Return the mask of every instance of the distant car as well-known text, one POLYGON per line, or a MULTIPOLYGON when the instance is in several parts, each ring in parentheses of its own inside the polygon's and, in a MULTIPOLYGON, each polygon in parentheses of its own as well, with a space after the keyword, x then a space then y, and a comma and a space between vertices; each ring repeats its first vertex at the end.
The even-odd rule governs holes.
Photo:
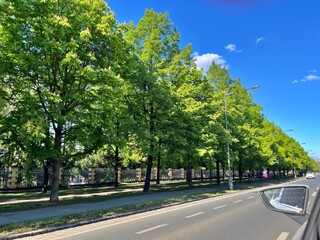
POLYGON ((315 174, 312 172, 307 172, 306 174, 306 178, 309 179, 315 179, 315 174))

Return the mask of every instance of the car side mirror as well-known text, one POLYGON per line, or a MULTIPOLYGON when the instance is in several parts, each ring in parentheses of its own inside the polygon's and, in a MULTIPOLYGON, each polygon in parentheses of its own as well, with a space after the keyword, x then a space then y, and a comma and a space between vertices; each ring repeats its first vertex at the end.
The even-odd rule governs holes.
POLYGON ((270 209, 274 211, 282 212, 282 213, 298 215, 303 215, 307 214, 307 208, 309 193, 309 187, 306 185, 291 185, 289 186, 281 186, 273 187, 261 190, 258 193, 264 204, 270 209))

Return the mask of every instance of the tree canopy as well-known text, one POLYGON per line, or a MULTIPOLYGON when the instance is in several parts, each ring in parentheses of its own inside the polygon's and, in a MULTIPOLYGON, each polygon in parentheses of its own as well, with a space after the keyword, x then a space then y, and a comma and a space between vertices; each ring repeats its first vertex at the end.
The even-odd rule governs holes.
POLYGON ((231 164, 233 169, 238 169, 240 178, 243 171, 273 167, 278 159, 283 170, 298 169, 317 169, 315 161, 311 159, 298 142, 291 138, 275 124, 267 120, 262 113, 262 107, 253 102, 251 93, 241 83, 241 79, 233 79, 226 68, 220 67, 213 62, 208 72, 198 69, 192 56, 192 44, 180 48, 179 33, 170 19, 168 13, 157 13, 153 10, 148 10, 138 23, 117 23, 115 15, 103 0, 48 0, 44 1, 32 0, 1 0, 0 5, 0 76, 1 80, 0 97, 0 146, 2 150, 1 166, 22 166, 28 169, 47 166, 52 169, 50 202, 59 202, 59 182, 61 169, 82 164, 84 159, 91 166, 99 164, 112 165, 115 170, 130 165, 143 166, 147 169, 144 191, 149 191, 152 169, 157 158, 157 168, 182 167, 186 169, 188 184, 192 184, 191 170, 200 167, 220 169, 226 167, 226 142, 230 143, 231 164), (226 130, 226 118, 228 114, 228 126, 226 130))

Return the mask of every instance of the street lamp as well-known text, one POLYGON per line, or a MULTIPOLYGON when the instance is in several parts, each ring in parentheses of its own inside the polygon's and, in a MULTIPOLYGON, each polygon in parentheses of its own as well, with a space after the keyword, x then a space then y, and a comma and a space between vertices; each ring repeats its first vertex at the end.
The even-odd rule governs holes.
MULTIPOLYGON (((228 123, 227 110, 226 97, 230 95, 232 95, 238 92, 243 91, 241 90, 238 91, 226 93, 224 95, 224 104, 225 118, 226 130, 226 134, 227 144, 226 142, 227 148, 227 155, 228 173, 228 182, 229 190, 233 190, 233 183, 231 175, 230 162, 230 153, 229 144, 228 127, 228 123)), ((260 87, 261 86, 257 85, 249 88, 244 89, 247 90, 256 89, 260 87)))

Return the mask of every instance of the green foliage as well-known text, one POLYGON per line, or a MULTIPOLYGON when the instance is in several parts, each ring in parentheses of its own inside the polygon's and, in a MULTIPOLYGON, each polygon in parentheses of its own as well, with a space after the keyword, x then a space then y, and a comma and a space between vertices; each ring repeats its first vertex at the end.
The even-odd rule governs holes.
MULTIPOLYGON (((179 33, 166 13, 158 13, 149 9, 138 23, 120 24, 116 22, 114 14, 103 0, 81 0, 15 1, 1 0, 0 5, 0 134, 1 166, 17 165, 30 171, 48 162, 55 173, 52 182, 57 185, 59 168, 112 166, 116 169, 122 166, 147 166, 146 190, 150 181, 151 168, 157 158, 159 167, 212 168, 226 165, 226 143, 230 145, 231 163, 233 168, 242 171, 276 166, 275 159, 280 161, 282 169, 289 170, 295 168, 301 170, 316 169, 316 164, 296 141, 262 115, 262 107, 253 103, 252 95, 241 83, 241 79, 232 79, 226 68, 220 67, 213 62, 206 74, 198 69, 192 57, 191 44, 179 49, 179 33), (226 116, 228 121, 228 130, 226 130, 226 116)), ((53 191, 52 200, 59 196, 53 191)))
POLYGON ((124 83, 119 75, 121 67, 125 65, 126 45, 123 40, 121 31, 117 27, 113 14, 103 1, 74 0, 60 1, 32 1, 4 1, 0 2, 1 14, 1 55, 3 63, 0 70, 0 75, 3 79, 2 83, 5 91, 4 98, 11 111, 2 119, 2 131, 6 143, 15 146, 10 152, 18 147, 31 159, 49 159, 55 168, 54 173, 57 177, 60 165, 68 165, 70 161, 77 161, 78 157, 91 152, 105 142, 105 134, 112 124, 105 124, 105 120, 113 110, 113 100, 124 83), (46 154, 41 156, 37 154, 42 148, 46 154))

